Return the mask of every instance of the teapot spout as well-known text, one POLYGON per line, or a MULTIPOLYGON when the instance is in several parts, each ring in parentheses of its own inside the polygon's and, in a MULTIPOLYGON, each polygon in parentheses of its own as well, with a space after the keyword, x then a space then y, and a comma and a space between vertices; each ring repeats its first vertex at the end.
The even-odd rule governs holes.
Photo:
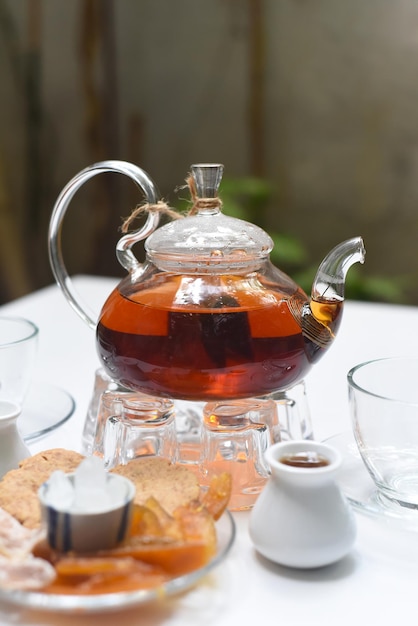
POLYGON ((365 257, 365 249, 362 237, 355 237, 339 244, 325 257, 320 266, 315 277, 312 287, 311 296, 314 301, 320 302, 344 300, 345 286, 346 277, 349 269, 356 262, 364 263, 365 257))
POLYGON ((289 307, 294 317, 301 327, 303 335, 307 343, 308 358, 312 362, 316 361, 329 346, 334 339, 340 323, 344 297, 346 275, 350 267, 357 262, 363 263, 365 259, 365 248, 361 236, 343 242, 334 248, 325 258, 318 269, 312 288, 311 301, 302 303, 299 298, 292 298, 289 302, 289 307))

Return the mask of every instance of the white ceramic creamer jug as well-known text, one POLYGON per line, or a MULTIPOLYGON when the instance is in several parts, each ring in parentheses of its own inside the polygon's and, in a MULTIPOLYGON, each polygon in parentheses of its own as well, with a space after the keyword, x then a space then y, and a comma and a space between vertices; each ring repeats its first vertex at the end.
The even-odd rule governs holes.
POLYGON ((312 441, 301 440, 277 443, 268 449, 265 457, 272 474, 256 502, 250 516, 250 535, 257 551, 268 559, 282 565, 299 568, 312 568, 328 565, 344 557, 352 548, 356 534, 356 528, 354 516, 348 502, 336 483, 336 473, 341 463, 341 458, 337 450, 328 445, 312 441))

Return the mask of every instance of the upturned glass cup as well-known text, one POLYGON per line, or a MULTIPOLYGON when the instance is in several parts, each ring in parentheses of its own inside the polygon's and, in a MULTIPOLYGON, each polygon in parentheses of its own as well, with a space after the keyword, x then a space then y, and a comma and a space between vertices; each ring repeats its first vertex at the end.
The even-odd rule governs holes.
POLYGON ((313 430, 305 383, 303 380, 287 390, 278 391, 263 397, 265 399, 271 399, 275 401, 277 410, 277 421, 273 427, 273 443, 280 441, 303 439, 313 439, 313 430))
POLYGON ((398 357, 374 360, 360 364, 352 368, 348 374, 349 403, 354 435, 362 460, 376 485, 379 499, 386 504, 392 503, 411 508, 418 508, 418 357, 398 357))
POLYGON ((100 437, 103 437, 105 422, 113 410, 111 406, 109 412, 101 419, 100 415, 102 414, 101 407, 102 396, 107 392, 128 392, 111 379, 109 375, 105 372, 103 368, 100 368, 95 371, 94 378, 94 383, 92 396, 88 407, 82 435, 82 451, 87 457, 97 451, 95 449, 100 443, 100 437))
POLYGON ((114 414, 107 418, 104 430, 102 444, 105 468, 110 469, 119 464, 125 464, 134 459, 147 456, 162 456, 174 463, 177 462, 178 456, 174 408, 173 402, 169 399, 149 397, 142 394, 133 394, 117 397, 114 393, 113 404, 114 414))
POLYGON ((207 403, 203 409, 202 438, 200 464, 201 484, 208 485, 213 475, 225 471, 232 475, 232 492, 228 507, 232 510, 239 510, 251 508, 267 481, 270 472, 263 455, 273 442, 274 427, 277 423, 277 410, 274 400, 252 398, 232 401, 223 401, 207 403))

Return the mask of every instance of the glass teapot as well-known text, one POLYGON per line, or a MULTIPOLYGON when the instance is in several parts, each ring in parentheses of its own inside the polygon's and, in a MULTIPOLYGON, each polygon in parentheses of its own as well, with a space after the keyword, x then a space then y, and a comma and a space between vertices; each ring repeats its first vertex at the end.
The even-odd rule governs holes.
POLYGON ((344 242, 333 249, 322 262, 315 277, 310 299, 294 281, 272 264, 269 257, 274 244, 268 234, 256 225, 222 214, 218 190, 224 167, 218 164, 192 165, 189 185, 194 203, 188 217, 174 219, 157 229, 163 206, 156 185, 144 170, 130 163, 119 161, 104 161, 88 167, 73 178, 62 191, 55 205, 50 221, 49 248, 51 266, 56 279, 72 307, 96 331, 97 349, 104 368, 113 380, 128 388, 157 396, 203 401, 260 396, 287 389, 299 382, 332 343, 341 321, 346 273, 354 262, 364 262, 365 252, 362 239, 357 237, 344 242), (129 176, 145 194, 147 218, 142 228, 121 237, 116 246, 116 257, 128 273, 110 295, 103 306, 97 323, 80 303, 64 264, 60 237, 63 217, 73 196, 83 183, 101 172, 116 172, 129 176), (145 239, 146 260, 141 264, 132 252, 133 244, 145 239))

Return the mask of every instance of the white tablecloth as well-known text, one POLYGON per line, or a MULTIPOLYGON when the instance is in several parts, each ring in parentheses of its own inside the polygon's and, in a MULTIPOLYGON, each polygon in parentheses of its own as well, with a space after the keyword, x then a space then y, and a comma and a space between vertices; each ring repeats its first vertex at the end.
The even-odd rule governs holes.
MULTIPOLYGON (((375 519, 356 513, 358 536, 353 552, 337 564, 319 570, 299 571, 277 566, 256 555, 248 534, 248 512, 234 513, 238 534, 232 552, 219 568, 194 589, 178 597, 136 608, 102 615, 61 615, 24 610, 0 603, 0 624, 55 625, 101 625, 186 626, 212 624, 219 626, 253 626, 262 622, 287 625, 345 625, 375 623, 380 626, 406 622, 414 623, 417 603, 418 565, 418 531, 407 531, 387 523, 387 518, 375 519)), ((418 354, 418 307, 346 302, 341 328, 333 346, 307 377, 306 381, 315 437, 319 440, 350 430, 347 400, 346 373, 355 364, 372 358, 404 354, 418 354)), ((94 372, 100 363, 96 354, 94 332, 85 325, 68 305, 58 288, 53 285, 0 307, 0 314, 23 315, 38 324, 40 331, 39 355, 35 381, 51 383, 64 388, 76 399, 76 411, 68 422, 48 436, 31 443, 32 452, 59 446, 80 450, 81 434, 92 389, 94 372)), ((85 302, 97 312, 117 280, 79 275, 75 280, 76 287, 85 302)))

